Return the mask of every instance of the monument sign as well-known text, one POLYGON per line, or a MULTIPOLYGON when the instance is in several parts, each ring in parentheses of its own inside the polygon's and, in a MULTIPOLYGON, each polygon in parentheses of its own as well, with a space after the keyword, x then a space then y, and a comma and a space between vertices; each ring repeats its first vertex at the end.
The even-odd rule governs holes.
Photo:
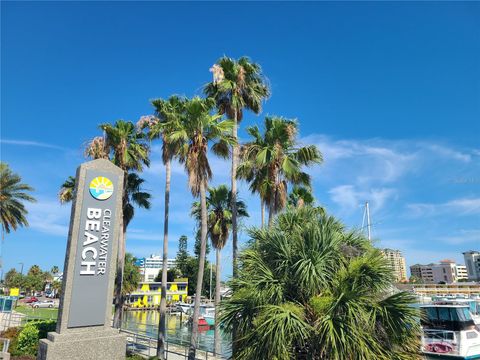
POLYGON ((113 292, 119 236, 121 230, 119 226, 122 212, 123 171, 104 158, 82 164, 77 171, 76 184, 76 195, 73 203, 64 269, 62 293, 56 332, 49 333, 47 338, 40 341, 38 360, 64 360, 77 359, 88 360, 107 359, 116 360, 125 359, 126 339, 119 331, 111 328, 113 292))

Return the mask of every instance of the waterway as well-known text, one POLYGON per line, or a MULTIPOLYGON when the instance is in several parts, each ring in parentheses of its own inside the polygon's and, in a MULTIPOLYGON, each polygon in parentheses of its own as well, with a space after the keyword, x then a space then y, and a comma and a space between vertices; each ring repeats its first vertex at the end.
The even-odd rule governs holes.
MULTIPOLYGON (((124 313, 122 328, 147 336, 156 338, 158 334, 159 311, 150 310, 148 311, 128 311, 124 313)), ((184 314, 182 317, 170 314, 167 318, 167 342, 183 346, 188 346, 190 342, 191 329, 186 323, 187 318, 184 314)), ((213 352, 214 348, 214 330, 213 329, 200 329, 198 343, 201 350, 213 352)), ((225 332, 221 331, 221 354, 228 358, 231 354, 231 335, 225 332)))

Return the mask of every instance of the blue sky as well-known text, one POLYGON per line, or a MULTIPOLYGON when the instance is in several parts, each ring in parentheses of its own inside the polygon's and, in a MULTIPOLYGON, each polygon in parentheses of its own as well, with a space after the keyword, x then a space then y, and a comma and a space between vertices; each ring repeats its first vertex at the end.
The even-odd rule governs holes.
MULTIPOLYGON (((260 116, 247 113, 241 125, 240 137, 246 138, 245 127, 260 122, 267 113, 299 119, 302 143, 317 143, 325 158, 324 164, 311 170, 315 195, 320 203, 351 227, 361 226, 364 200, 371 201, 373 234, 378 246, 402 249, 409 264, 451 258, 463 262, 462 251, 480 248, 480 4, 476 2, 372 2, 244 3, 82 2, 1 2, 1 158, 36 189, 37 204, 29 205, 30 226, 6 237, 4 249, 5 268, 38 264, 44 267, 63 266, 70 210, 56 201, 59 186, 83 160, 82 146, 99 132, 97 124, 122 119, 135 121, 152 111, 148 100, 176 93, 191 96, 201 93, 201 86, 212 79, 208 69, 223 54, 233 57, 247 55, 261 64, 273 91, 260 116)), ((157 144, 153 145, 152 166, 143 174, 154 197, 152 211, 139 211, 128 231, 127 249, 139 257, 161 252, 164 174, 157 144)), ((174 256, 179 235, 186 234, 193 246, 193 222, 188 216, 191 201, 183 169, 175 164, 173 174, 170 250, 174 256)), ((240 196, 248 203, 251 217, 243 227, 259 223, 259 200, 249 194, 243 183, 240 196)), ((213 158, 214 184, 228 182, 229 163, 213 158)), ((229 242, 224 253, 224 274, 230 274, 231 247, 229 242)))

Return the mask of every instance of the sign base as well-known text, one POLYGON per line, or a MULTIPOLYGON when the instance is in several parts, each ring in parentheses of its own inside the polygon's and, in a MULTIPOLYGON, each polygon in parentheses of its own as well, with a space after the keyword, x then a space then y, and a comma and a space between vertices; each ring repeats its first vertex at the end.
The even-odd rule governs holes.
POLYGON ((41 339, 38 353, 37 360, 97 360, 101 359, 116 360, 125 360, 126 354, 126 335, 122 334, 117 330, 113 329, 104 329, 103 327, 98 329, 88 328, 88 331, 78 331, 72 330, 60 333, 54 332, 48 333, 47 339, 41 339))

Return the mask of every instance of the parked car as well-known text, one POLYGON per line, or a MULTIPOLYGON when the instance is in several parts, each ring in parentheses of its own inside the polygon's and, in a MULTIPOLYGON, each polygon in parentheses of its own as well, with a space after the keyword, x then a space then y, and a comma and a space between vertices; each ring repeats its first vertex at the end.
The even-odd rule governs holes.
POLYGON ((39 299, 37 297, 33 296, 31 297, 29 297, 25 298, 24 302, 28 304, 31 303, 29 304, 34 303, 39 301, 39 299))
POLYGON ((35 308, 52 308, 55 306, 55 302, 52 300, 46 300, 44 301, 38 301, 31 304, 32 307, 35 308))

